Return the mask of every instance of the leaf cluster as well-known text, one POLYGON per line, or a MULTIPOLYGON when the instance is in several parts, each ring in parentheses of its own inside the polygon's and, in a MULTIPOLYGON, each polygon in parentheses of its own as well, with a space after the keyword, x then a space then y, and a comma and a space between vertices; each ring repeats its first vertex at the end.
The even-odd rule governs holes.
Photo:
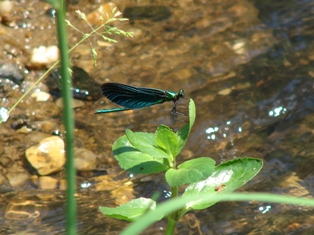
MULTIPOLYGON (((250 158, 241 158, 228 161, 216 166, 214 160, 208 157, 201 157, 188 160, 177 166, 176 159, 186 143, 188 137, 195 120, 195 104, 191 98, 189 105, 189 122, 176 132, 164 125, 160 125, 154 133, 134 132, 130 130, 126 130, 126 134, 120 137, 113 145, 113 153, 121 168, 133 173, 140 174, 150 174, 154 173, 165 172, 165 178, 167 182, 172 189, 172 197, 177 197, 178 186, 188 185, 181 196, 183 198, 205 194, 209 197, 221 193, 230 193, 243 185, 251 179, 261 170, 263 163, 260 159, 250 158)), ((131 221, 136 219, 144 214, 149 210, 153 210, 158 206, 154 200, 145 198, 138 198, 116 208, 100 207, 101 212, 110 217, 131 221)), ((163 214, 157 214, 156 221, 161 219, 166 216, 169 221, 178 220, 191 209, 198 210, 204 209, 213 205, 219 200, 213 201, 198 200, 187 203, 185 207, 169 215, 163 214)))

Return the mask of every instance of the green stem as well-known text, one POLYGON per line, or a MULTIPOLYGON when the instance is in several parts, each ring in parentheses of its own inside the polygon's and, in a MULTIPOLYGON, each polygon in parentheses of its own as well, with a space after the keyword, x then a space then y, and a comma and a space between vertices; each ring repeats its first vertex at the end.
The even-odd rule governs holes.
POLYGON ((175 198, 178 197, 178 187, 172 187, 172 191, 171 198, 175 198))
MULTIPOLYGON (((179 216, 178 211, 174 211, 167 216, 168 222, 167 228, 165 233, 166 235, 170 235, 174 234, 175 229, 178 221, 179 220, 178 217, 179 216)), ((172 187, 172 194, 171 198, 177 198, 178 196, 178 187, 172 187)))
POLYGON ((175 220, 170 217, 172 216, 168 216, 167 219, 168 219, 168 223, 167 228, 165 234, 166 235, 173 235, 174 233, 177 222, 176 220, 175 222, 175 220))
POLYGON ((57 11, 57 21, 58 37, 61 59, 61 70, 60 70, 62 77, 61 82, 61 86, 63 99, 64 109, 64 122, 66 133, 65 132, 66 151, 66 155, 67 163, 66 161, 67 183, 67 196, 66 219, 66 229, 68 235, 76 235, 76 214, 77 212, 75 195, 76 191, 76 173, 74 165, 74 122, 72 106, 72 94, 71 90, 72 84, 71 78, 69 70, 70 66, 68 55, 67 35, 66 31, 65 18, 65 1, 60 0, 60 7, 56 9, 57 11))

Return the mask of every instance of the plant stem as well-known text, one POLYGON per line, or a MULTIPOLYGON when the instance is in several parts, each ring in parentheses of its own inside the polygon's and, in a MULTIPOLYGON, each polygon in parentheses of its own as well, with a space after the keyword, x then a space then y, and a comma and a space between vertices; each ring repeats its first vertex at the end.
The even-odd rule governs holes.
POLYGON ((170 217, 172 216, 168 216, 167 219, 168 219, 168 223, 167 228, 165 234, 166 235, 173 235, 174 233, 177 222, 178 221, 176 221, 172 218, 170 217))
POLYGON ((66 132, 65 134, 66 150, 66 154, 67 190, 67 196, 66 219, 66 229, 68 235, 76 235, 76 214, 77 212, 75 195, 76 191, 76 174, 74 164, 74 122, 72 106, 72 94, 71 90, 72 84, 71 77, 69 72, 70 66, 68 55, 67 37, 65 21, 65 1, 59 0, 60 4, 56 14, 57 22, 58 37, 61 59, 61 70, 60 70, 62 77, 61 81, 61 85, 64 107, 64 123, 66 132))
MULTIPOLYGON (((170 235, 174 234, 174 232, 176 225, 178 221, 178 211, 175 211, 173 212, 167 216, 168 222, 167 228, 165 233, 166 235, 170 235)), ((178 196, 178 187, 172 187, 172 194, 171 198, 177 198, 178 196)))

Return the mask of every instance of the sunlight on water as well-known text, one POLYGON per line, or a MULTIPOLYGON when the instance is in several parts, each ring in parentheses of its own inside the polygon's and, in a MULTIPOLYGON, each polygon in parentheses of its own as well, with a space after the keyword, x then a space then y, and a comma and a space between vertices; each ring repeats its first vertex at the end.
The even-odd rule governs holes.
POLYGON ((266 205, 268 206, 261 206, 257 209, 259 209, 259 212, 260 210, 262 214, 264 214, 268 212, 269 212, 272 207, 271 205, 266 205))
POLYGON ((239 132, 237 133, 241 133, 243 131, 241 126, 236 127, 235 130, 233 130, 234 126, 231 131, 231 122, 229 119, 227 122, 226 120, 226 124, 227 125, 218 127, 219 126, 212 127, 208 127, 205 131, 206 134, 208 134, 207 139, 210 140, 217 140, 219 135, 219 137, 227 138, 231 132, 233 134, 239 132))
POLYGON ((269 116, 277 117, 281 115, 286 113, 287 109, 284 107, 280 107, 282 106, 278 107, 277 107, 272 110, 270 110, 268 114, 269 114, 269 116))

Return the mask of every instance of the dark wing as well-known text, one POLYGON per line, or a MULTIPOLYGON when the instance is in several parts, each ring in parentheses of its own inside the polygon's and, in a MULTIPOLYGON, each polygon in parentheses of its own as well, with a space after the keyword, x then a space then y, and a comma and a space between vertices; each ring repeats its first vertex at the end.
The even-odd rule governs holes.
POLYGON ((141 88, 127 85, 118 83, 103 83, 101 87, 102 92, 106 98, 119 105, 124 107, 133 109, 146 107, 161 103, 168 101, 166 92, 162 90, 151 88, 141 88))

